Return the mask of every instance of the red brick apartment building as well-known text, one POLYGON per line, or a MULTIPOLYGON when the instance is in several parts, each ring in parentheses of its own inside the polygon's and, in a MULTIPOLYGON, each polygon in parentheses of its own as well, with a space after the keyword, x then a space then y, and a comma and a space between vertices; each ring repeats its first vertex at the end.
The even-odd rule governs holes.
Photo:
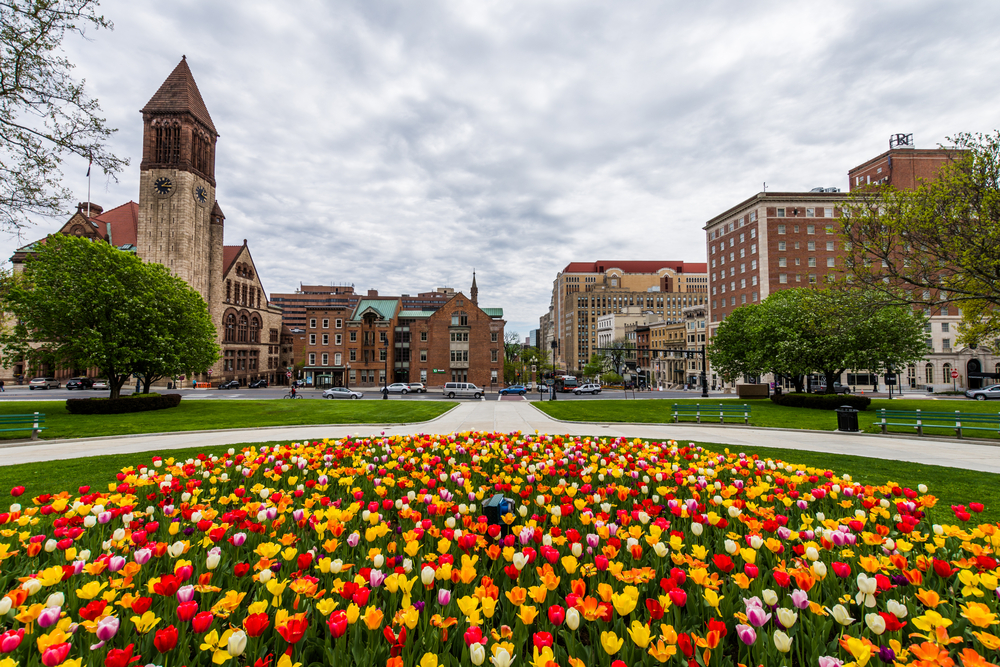
POLYGON ((366 297, 359 297, 352 307, 306 306, 303 326, 285 327, 293 352, 290 364, 309 386, 377 387, 394 382, 423 382, 429 387, 439 387, 449 381, 468 381, 487 388, 502 381, 504 320, 502 308, 479 308, 475 278, 469 297, 447 288, 412 296, 380 296, 372 289, 366 297))
MULTIPOLYGON (((842 275, 845 269, 843 248, 839 235, 839 217, 850 196, 834 188, 816 188, 808 192, 773 192, 759 193, 714 217, 705 224, 709 282, 709 335, 736 307, 761 301, 773 292, 794 287, 821 286, 829 280, 842 275)), ((893 135, 888 151, 848 171, 851 190, 878 185, 888 185, 901 189, 913 189, 923 180, 931 180, 956 153, 948 149, 914 149, 911 135, 893 135)), ((933 313, 928 328, 929 354, 925 361, 908 368, 907 385, 951 385, 950 370, 968 362, 957 357, 958 348, 952 342, 960 316, 956 309, 943 308, 933 313)), ((991 354, 987 360, 976 362, 993 369, 994 362, 991 354)), ((963 380, 966 369, 959 369, 963 380)))

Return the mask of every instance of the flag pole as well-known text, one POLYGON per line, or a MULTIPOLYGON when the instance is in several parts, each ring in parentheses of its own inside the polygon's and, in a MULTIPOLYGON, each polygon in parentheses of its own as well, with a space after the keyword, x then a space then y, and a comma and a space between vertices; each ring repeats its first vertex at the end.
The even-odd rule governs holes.
POLYGON ((92 156, 90 156, 87 173, 88 183, 87 211, 87 217, 89 221, 91 214, 90 206, 91 194, 91 178, 92 156))

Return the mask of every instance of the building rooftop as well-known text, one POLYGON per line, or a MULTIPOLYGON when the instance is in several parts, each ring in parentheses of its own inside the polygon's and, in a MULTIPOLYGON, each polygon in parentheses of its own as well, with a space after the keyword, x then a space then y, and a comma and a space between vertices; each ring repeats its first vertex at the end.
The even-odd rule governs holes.
POLYGON ((605 260, 592 262, 572 262, 563 269, 562 273, 603 273, 610 269, 617 268, 627 273, 648 274, 658 273, 662 269, 669 269, 677 273, 707 273, 707 263, 696 263, 666 260, 638 260, 634 261, 626 260, 605 260))

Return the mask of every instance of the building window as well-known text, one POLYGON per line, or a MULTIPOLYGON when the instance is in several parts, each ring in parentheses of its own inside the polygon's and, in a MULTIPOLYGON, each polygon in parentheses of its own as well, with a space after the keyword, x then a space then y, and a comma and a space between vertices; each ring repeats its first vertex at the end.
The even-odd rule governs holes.
POLYGON ((335 334, 334 338, 335 340, 335 345, 341 345, 342 343, 342 334, 335 334))
POLYGON ((353 348, 349 350, 349 360, 352 361, 356 361, 357 359, 357 350, 353 348))
POLYGON ((237 338, 238 342, 247 342, 248 336, 248 320, 246 316, 241 316, 239 321, 238 330, 238 334, 237 338))
POLYGON ((756 286, 758 283, 758 278, 755 274, 751 279, 751 284, 752 286, 756 286))
POLYGON ((351 331, 349 337, 350 342, 357 342, 357 332, 355 331, 351 331))
POLYGON ((491 362, 496 363, 498 362, 498 350, 493 349, 495 350, 491 350, 491 362))
POLYGON ((342 353, 337 352, 339 353, 335 353, 334 358, 334 364, 339 367, 342 363, 342 353))
POLYGON ((807 244, 807 250, 811 251, 815 251, 816 249, 816 245, 814 241, 809 241, 807 244))
POLYGON ((420 351, 420 361, 422 362, 426 362, 427 360, 427 350, 423 349, 421 350, 420 351))
POLYGON ((826 242, 826 250, 829 251, 834 251, 835 249, 835 244, 833 241, 830 241, 826 242))
MULTIPOLYGON (((834 210, 832 207, 828 207, 824 209, 824 217, 830 218, 834 217, 834 210)), ((829 228, 827 229, 833 229, 831 228, 833 227, 829 228)))
POLYGON ((425 331, 421 331, 420 334, 420 341, 422 342, 426 342, 427 340, 427 332, 425 331))
POLYGON ((816 258, 814 257, 809 257, 808 260, 808 266, 811 267, 816 267, 816 258))
POLYGON ((778 244, 778 250, 783 252, 786 251, 786 242, 782 241, 781 240, 778 244))
POLYGON ((329 343, 329 334, 323 334, 322 337, 322 345, 327 346, 329 343))
POLYGON ((808 281, 810 284, 814 284, 817 282, 817 278, 816 274, 809 274, 808 277, 808 281))
MULTIPOLYGON (((777 208, 777 217, 785 217, 785 208, 777 208)), ((785 233, 784 230, 784 225, 780 225, 778 226, 779 230, 780 235, 781 234, 785 233)))
POLYGON ((310 366, 314 366, 316 361, 316 354, 314 353, 309 353, 309 364, 310 366))
POLYGON ((349 377, 351 382, 356 382, 356 376, 357 378, 356 371, 354 370, 350 370, 349 373, 349 377))
POLYGON ((815 234, 815 225, 807 225, 806 230, 807 228, 807 234, 815 234))
POLYGON ((836 267, 835 266, 835 259, 834 257, 830 257, 828 258, 827 259, 827 267, 832 268, 836 267))
POLYGON ((752 291, 752 300, 753 302, 757 302, 758 298, 758 294, 755 290, 753 293, 752 291))
POLYGON ((339 329, 340 328, 342 328, 343 320, 339 318, 338 317, 335 321, 335 327, 339 329))
POLYGON ((312 328, 316 328, 316 324, 317 322, 316 318, 310 318, 309 323, 309 327, 312 328))
POLYGON ((945 322, 941 324, 941 329, 942 333, 949 333, 950 329, 949 323, 945 322))
POLYGON ((498 332, 491 332, 491 342, 495 342, 494 343, 498 342, 498 332))
POLYGON ((323 353, 321 356, 321 364, 322 366, 326 366, 328 365, 329 357, 328 353, 323 353))
POLYGON ((381 362, 385 362, 386 360, 386 350, 384 349, 380 349, 379 352, 379 361, 381 362))
POLYGON ((815 217, 815 209, 813 208, 806 208, 806 217, 812 218, 815 217))
POLYGON ((324 318, 322 321, 322 328, 326 329, 329 328, 329 319, 324 318))
POLYGON ((309 345, 316 345, 316 334, 310 334, 309 337, 309 345))
POLYGON ((745 304, 747 302, 746 295, 747 294, 742 294, 740 298, 741 298, 741 304, 745 304))
POLYGON ((781 256, 778 260, 778 266, 781 267, 787 267, 787 258, 781 256))
POLYGON ((787 274, 785 273, 779 273, 779 283, 781 284, 785 284, 788 282, 787 279, 787 274))
MULTIPOLYGON (((950 351, 951 347, 951 343, 950 338, 943 338, 942 341, 942 345, 943 351, 950 351)), ((947 378, 948 377, 946 373, 946 380, 947 378)))
POLYGON ((734 296, 732 298, 731 296, 731 301, 730 305, 735 307, 736 303, 736 297, 734 296))

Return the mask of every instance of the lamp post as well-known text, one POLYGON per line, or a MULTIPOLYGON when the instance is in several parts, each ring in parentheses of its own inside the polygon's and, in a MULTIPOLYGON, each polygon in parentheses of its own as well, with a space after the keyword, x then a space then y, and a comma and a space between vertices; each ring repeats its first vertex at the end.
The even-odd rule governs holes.
POLYGON ((383 400, 388 400, 387 377, 388 346, 388 336, 385 337, 384 344, 384 364, 383 387, 382 394, 383 392, 383 400))
POLYGON ((344 380, 345 386, 345 388, 349 389, 349 382, 350 364, 349 361, 346 365, 345 376, 344 380))

